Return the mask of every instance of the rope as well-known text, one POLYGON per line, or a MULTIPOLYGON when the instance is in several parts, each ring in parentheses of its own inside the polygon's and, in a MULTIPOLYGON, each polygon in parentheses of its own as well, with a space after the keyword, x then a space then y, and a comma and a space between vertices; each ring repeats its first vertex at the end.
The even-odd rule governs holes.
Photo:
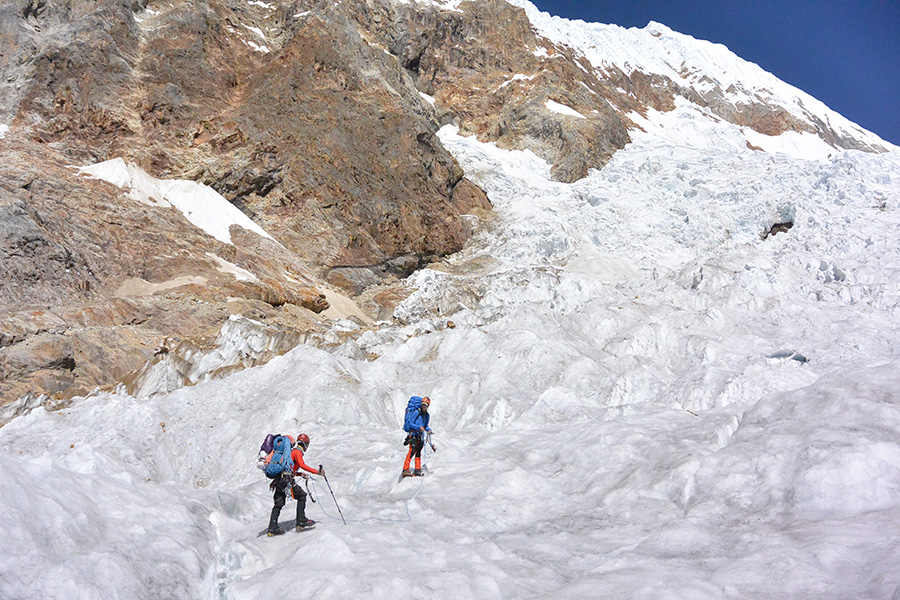
MULTIPOLYGON (((422 480, 411 497, 405 501, 405 510, 406 518, 402 519, 394 519, 375 517, 371 517, 359 519, 345 518, 346 522, 358 523, 370 521, 397 523, 411 522, 411 515, 409 507, 409 503, 418 495, 424 483, 424 477, 422 480)), ((329 519, 340 521, 341 519, 329 513, 321 502, 317 502, 319 495, 315 482, 312 485, 311 498, 314 491, 315 496, 314 501, 329 519)))
MULTIPOLYGON (((397 523, 411 522, 411 516, 409 503, 414 500, 421 490, 424 484, 424 477, 421 477, 419 485, 414 492, 405 502, 405 507, 406 519, 394 519, 375 517, 371 517, 360 519, 342 519, 346 522, 359 523, 370 521, 397 523)), ((318 502, 319 494, 317 489, 315 480, 311 478, 306 483, 312 482, 312 491, 307 487, 312 502, 318 505, 327 518, 334 520, 343 520, 331 514, 327 511, 322 503, 318 502)), ((423 449, 423 459, 432 455, 436 452, 431 449, 430 434, 428 440, 423 449)))

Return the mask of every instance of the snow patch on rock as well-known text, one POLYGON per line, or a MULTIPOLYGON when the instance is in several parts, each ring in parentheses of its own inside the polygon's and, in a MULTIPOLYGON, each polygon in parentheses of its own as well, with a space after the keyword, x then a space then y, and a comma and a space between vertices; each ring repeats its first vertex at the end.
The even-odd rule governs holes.
POLYGON ((194 225, 216 239, 228 244, 232 243, 229 229, 234 224, 274 241, 273 237, 217 192, 204 184, 182 180, 162 180, 154 178, 133 163, 126 163, 121 157, 89 166, 76 168, 82 173, 108 182, 127 191, 129 197, 148 206, 159 207, 174 206, 194 225))

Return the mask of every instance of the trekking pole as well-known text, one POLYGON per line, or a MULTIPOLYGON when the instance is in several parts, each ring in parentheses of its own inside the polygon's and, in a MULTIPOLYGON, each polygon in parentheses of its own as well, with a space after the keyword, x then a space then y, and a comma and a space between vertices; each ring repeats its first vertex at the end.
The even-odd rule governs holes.
MULTIPOLYGON (((326 475, 323 472, 322 475, 331 494, 338 511, 341 517, 343 523, 346 525, 346 522, 342 514, 342 512, 337 502, 332 489, 326 475)), ((323 469, 323 466, 322 465, 318 466, 321 473, 323 469)))

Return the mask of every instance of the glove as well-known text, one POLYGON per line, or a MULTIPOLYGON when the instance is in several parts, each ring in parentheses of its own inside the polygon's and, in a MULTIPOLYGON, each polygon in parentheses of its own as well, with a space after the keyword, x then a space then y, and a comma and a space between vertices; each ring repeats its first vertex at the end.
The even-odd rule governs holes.
POLYGON ((318 472, 319 470, 318 474, 324 477, 325 475, 325 473, 323 465, 320 464, 319 467, 318 472))

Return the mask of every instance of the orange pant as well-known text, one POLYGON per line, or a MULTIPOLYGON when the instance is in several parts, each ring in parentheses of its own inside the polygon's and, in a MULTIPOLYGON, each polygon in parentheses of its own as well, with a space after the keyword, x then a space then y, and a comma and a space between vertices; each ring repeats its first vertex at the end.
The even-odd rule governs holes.
POLYGON ((421 470, 421 452, 424 446, 424 440, 422 436, 410 436, 409 449, 403 466, 403 470, 409 470, 411 459, 415 456, 415 469, 421 470))

